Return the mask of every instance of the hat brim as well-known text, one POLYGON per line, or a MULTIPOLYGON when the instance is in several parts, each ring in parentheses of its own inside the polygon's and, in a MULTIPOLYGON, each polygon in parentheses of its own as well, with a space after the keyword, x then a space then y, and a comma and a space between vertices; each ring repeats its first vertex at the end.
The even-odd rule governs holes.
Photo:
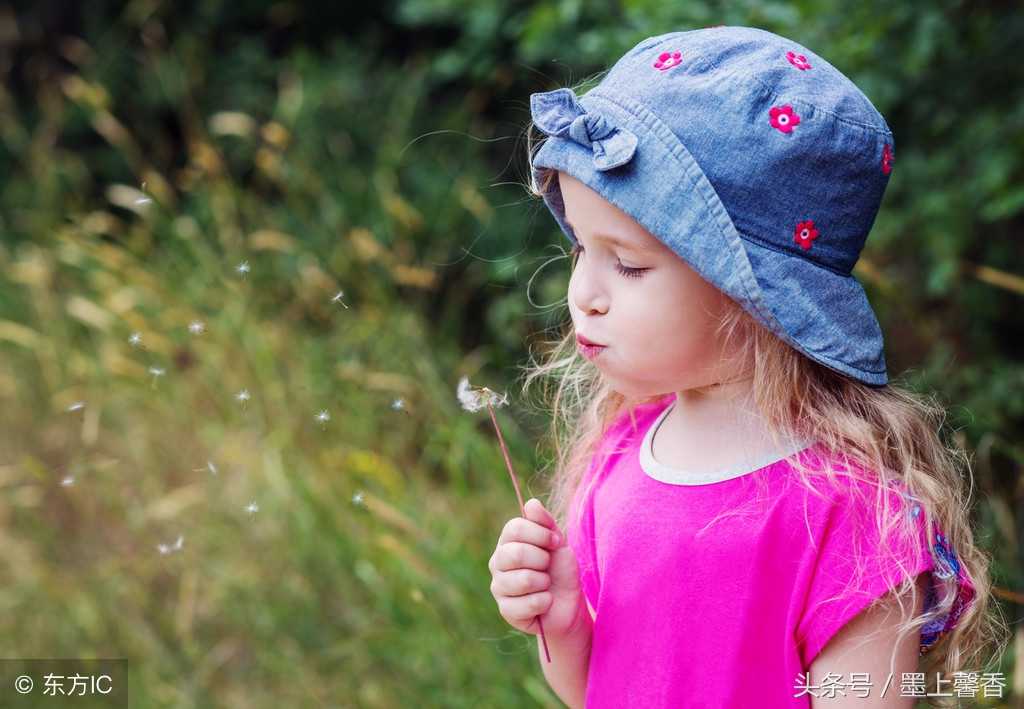
MULTIPOLYGON (((836 273, 803 259, 778 252, 739 234, 714 188, 688 150, 660 120, 628 96, 598 87, 580 99, 583 106, 636 135, 639 144, 632 161, 610 171, 595 168, 594 152, 569 139, 549 137, 533 159, 534 169, 552 169, 574 177, 624 212, 670 248, 707 281, 727 294, 748 311, 762 326, 813 359, 837 371, 871 385, 887 384, 881 332, 862 286, 853 276, 836 273), (812 295, 806 284, 814 283, 812 295), (865 349, 864 342, 876 343, 865 349)), ((561 195, 554 181, 543 197, 564 232, 575 242, 575 236, 565 219, 561 195)))

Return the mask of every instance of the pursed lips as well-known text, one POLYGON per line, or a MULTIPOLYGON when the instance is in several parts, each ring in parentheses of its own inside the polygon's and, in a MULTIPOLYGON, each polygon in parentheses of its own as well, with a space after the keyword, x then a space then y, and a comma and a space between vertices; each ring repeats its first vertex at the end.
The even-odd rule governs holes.
POLYGON ((605 346, 594 342, 577 333, 576 338, 578 345, 578 350, 582 356, 588 359, 592 359, 599 355, 605 348, 605 346))

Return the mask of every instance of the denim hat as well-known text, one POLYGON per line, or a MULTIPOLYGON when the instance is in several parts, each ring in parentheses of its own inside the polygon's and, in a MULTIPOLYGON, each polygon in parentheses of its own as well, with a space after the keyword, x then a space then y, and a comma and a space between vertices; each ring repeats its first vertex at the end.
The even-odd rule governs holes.
MULTIPOLYGON (((643 41, 618 61, 598 86, 579 99, 567 88, 531 96, 533 123, 548 136, 532 161, 539 185, 545 168, 568 173, 624 212, 678 254, 706 280, 733 298, 767 329, 821 364, 872 385, 884 385, 887 379, 880 328, 863 289, 852 273, 879 207, 893 162, 893 138, 883 118, 852 82, 822 58, 794 42, 758 29, 724 27, 658 36, 643 41)), ((555 180, 543 196, 558 222, 574 242, 555 180)))

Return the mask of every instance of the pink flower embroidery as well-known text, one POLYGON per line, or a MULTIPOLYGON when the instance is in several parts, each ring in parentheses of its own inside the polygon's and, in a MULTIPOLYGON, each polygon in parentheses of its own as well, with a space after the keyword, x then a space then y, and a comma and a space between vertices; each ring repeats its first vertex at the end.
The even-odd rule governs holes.
POLYGON ((811 248, 813 240, 819 236, 819 232, 815 227, 814 221, 810 220, 805 222, 797 223, 795 233, 795 242, 799 244, 805 250, 811 248))
POLYGON ((658 60, 654 62, 653 66, 662 71, 672 68, 682 63, 681 60, 681 52, 666 52, 660 54, 658 60))
POLYGON ((786 56, 789 62, 799 69, 802 70, 807 70, 811 68, 811 66, 804 55, 796 55, 793 51, 789 51, 786 56))
POLYGON ((772 107, 770 110, 770 123, 772 127, 776 128, 783 133, 790 133, 800 122, 800 118, 789 105, 780 107, 772 107))
POLYGON ((884 147, 881 166, 884 174, 889 175, 891 172, 894 160, 894 156, 890 147, 887 143, 884 147))

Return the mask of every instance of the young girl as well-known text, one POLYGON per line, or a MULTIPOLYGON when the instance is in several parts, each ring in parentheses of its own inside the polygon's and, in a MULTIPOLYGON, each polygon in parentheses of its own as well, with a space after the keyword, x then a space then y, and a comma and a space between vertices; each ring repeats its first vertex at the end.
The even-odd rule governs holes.
POLYGON ((531 97, 533 122, 547 137, 533 161, 537 189, 572 242, 576 259, 567 294, 573 331, 533 376, 557 379, 552 398, 565 432, 553 507, 566 529, 536 499, 504 527, 491 562, 492 592, 506 621, 524 632, 543 634, 551 660, 541 662, 550 684, 568 705, 594 707, 708 707, 909 706, 929 692, 953 696, 953 678, 968 682, 983 644, 988 590, 985 560, 971 540, 962 456, 945 448, 936 434, 937 413, 887 383, 881 334, 863 290, 851 273, 874 220, 893 164, 893 139, 882 117, 849 80, 815 53, 770 33, 746 28, 717 28, 650 38, 633 49, 581 100, 566 88, 531 97))

